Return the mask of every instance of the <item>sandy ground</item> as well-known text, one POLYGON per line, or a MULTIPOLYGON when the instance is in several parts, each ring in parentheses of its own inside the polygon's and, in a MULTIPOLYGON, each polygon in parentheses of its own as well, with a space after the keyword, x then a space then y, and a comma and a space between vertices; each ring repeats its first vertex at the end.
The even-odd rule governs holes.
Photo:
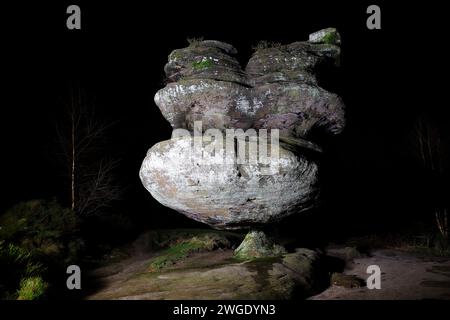
MULTIPOLYGON (((353 259, 353 263, 349 263, 344 273, 358 276, 360 278, 365 280, 370 276, 366 272, 368 265, 378 265, 381 270, 381 289, 373 289, 371 290, 366 287, 349 289, 344 287, 332 286, 321 293, 310 298, 314 300, 363 300, 378 299, 391 300, 402 299, 406 300, 431 299, 450 299, 450 258, 433 257, 416 254, 395 250, 379 250, 372 252, 369 256, 353 259)), ((329 254, 333 255, 333 250, 330 250, 329 254)))

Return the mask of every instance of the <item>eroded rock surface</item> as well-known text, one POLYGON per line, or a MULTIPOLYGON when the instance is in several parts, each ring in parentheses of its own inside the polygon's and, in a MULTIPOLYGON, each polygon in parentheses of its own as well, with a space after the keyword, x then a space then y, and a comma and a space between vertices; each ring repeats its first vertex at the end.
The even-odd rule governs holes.
POLYGON ((192 152, 193 140, 202 138, 180 137, 158 143, 149 150, 140 170, 140 177, 145 187, 155 199, 164 205, 180 212, 193 219, 220 229, 230 229, 250 227, 276 221, 292 213, 297 213, 315 206, 318 193, 317 184, 317 163, 279 147, 279 159, 270 161, 267 165, 246 161, 239 165, 232 154, 230 162, 217 161, 213 152, 207 148, 204 140, 199 154, 192 152))
POLYGON ((203 121, 204 129, 214 128, 219 129, 232 128, 279 129, 284 136, 307 138, 312 128, 335 134, 341 132, 345 124, 343 101, 335 94, 327 91, 319 86, 316 77, 318 66, 325 64, 338 64, 340 53, 340 36, 334 28, 328 28, 311 35, 309 41, 258 49, 250 59, 244 71, 235 58, 236 50, 231 45, 217 41, 200 41, 186 48, 174 50, 170 55, 165 70, 169 83, 155 94, 155 102, 174 129, 181 128, 192 130, 193 122, 197 120, 203 121))
MULTIPOLYGON (((173 266, 169 269, 156 272, 148 272, 146 266, 152 259, 134 263, 132 268, 128 266, 126 270, 106 276, 98 280, 101 288, 97 293, 90 295, 87 299, 118 299, 122 300, 201 299, 215 300, 258 299, 283 299, 304 298, 316 293, 319 287, 320 276, 325 276, 318 273, 317 265, 320 257, 316 252, 308 249, 297 249, 295 253, 290 253, 278 258, 246 261, 247 262, 235 261, 232 257, 233 251, 216 251, 194 254, 178 265, 173 266)), ((96 273, 109 274, 103 270, 97 270, 96 273)))

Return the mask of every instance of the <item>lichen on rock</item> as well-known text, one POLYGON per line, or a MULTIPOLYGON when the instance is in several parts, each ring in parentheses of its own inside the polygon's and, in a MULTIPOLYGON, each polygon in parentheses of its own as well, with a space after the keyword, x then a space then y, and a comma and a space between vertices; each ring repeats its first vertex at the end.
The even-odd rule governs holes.
POLYGON ((313 33, 309 35, 309 42, 314 43, 320 43, 333 44, 340 45, 341 41, 340 35, 339 34, 335 28, 326 28, 313 33))
POLYGON ((280 245, 276 244, 268 238, 264 232, 260 231, 250 231, 239 246, 235 251, 235 257, 241 259, 253 259, 258 258, 277 257, 286 254, 286 250, 280 245))

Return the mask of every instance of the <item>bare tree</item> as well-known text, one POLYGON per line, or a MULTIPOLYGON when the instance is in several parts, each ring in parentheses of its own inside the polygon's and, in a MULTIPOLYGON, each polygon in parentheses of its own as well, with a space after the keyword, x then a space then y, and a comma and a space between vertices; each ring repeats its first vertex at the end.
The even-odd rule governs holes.
POLYGON ((444 168, 442 164, 442 145, 441 136, 439 130, 431 124, 429 120, 423 117, 419 117, 416 122, 414 128, 415 132, 415 136, 417 144, 417 148, 423 165, 428 171, 434 175, 442 175, 444 168))
MULTIPOLYGON (((418 153, 423 166, 429 173, 433 179, 434 182, 442 180, 444 174, 446 169, 443 162, 444 154, 444 148, 441 133, 437 127, 432 124, 430 120, 422 116, 418 118, 414 126, 415 138, 418 153)), ((448 210, 444 207, 435 207, 434 211, 435 215, 435 221, 438 229, 444 239, 448 241, 448 210)), ((436 186, 429 186, 433 188, 440 187, 440 185, 436 186)))
POLYGON ((72 210, 80 215, 90 215, 95 214, 110 206, 113 201, 119 199, 121 194, 121 187, 115 183, 114 174, 118 161, 103 155, 101 151, 107 131, 114 123, 103 123, 97 119, 94 107, 79 90, 71 90, 70 102, 66 107, 65 119, 57 127, 57 135, 66 175, 69 181, 70 191, 70 206, 72 210))

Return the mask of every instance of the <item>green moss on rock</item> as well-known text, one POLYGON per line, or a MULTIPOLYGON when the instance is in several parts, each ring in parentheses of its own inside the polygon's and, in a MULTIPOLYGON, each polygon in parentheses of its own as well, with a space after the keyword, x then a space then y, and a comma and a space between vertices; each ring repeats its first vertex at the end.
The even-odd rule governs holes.
POLYGON ((322 38, 323 43, 329 44, 333 44, 336 43, 337 37, 336 33, 328 33, 324 35, 323 40, 322 38))
POLYGON ((194 70, 201 70, 209 68, 213 66, 213 63, 211 59, 205 57, 200 61, 196 61, 192 62, 192 66, 194 70))
POLYGON ((177 244, 190 239, 194 237, 201 238, 209 237, 212 238, 216 237, 225 239, 232 245, 241 242, 243 237, 239 234, 228 231, 222 231, 207 229, 160 229, 146 232, 139 237, 134 244, 134 246, 139 248, 143 253, 156 250, 166 249, 177 244))
POLYGON ((192 254, 198 252, 211 251, 220 248, 227 248, 231 247, 232 242, 220 233, 215 233, 212 232, 200 234, 186 238, 179 238, 176 240, 172 241, 168 248, 164 250, 156 257, 150 260, 148 271, 153 272, 158 272, 177 263, 178 262, 183 260, 192 254))
POLYGON ((336 29, 334 28, 326 28, 310 34, 309 38, 309 42, 314 43, 320 43, 338 45, 340 44, 340 36, 336 29))

